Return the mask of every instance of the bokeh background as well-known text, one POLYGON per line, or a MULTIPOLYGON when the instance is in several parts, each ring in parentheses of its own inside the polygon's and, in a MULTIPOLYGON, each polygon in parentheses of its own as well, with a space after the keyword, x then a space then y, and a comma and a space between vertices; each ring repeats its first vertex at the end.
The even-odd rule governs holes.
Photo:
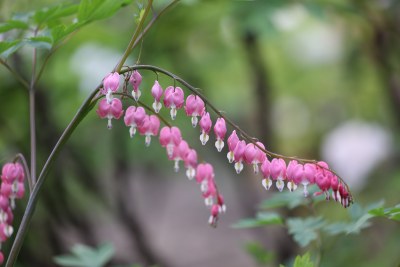
MULTIPOLYGON (((201 1, 191 0, 180 3, 159 20, 140 45, 141 53, 138 48, 129 59, 129 65, 137 62, 159 66, 178 75, 202 90, 209 100, 250 134, 262 141, 269 150, 282 154, 327 161, 350 185, 356 202, 364 204, 384 199, 386 207, 400 203, 399 129, 400 122, 400 2, 395 0, 263 1, 201 1)), ((205 208, 197 185, 187 180, 182 170, 176 174, 156 138, 149 148, 145 148, 143 136, 130 139, 122 120, 114 122, 112 131, 107 130, 106 124, 93 110, 79 126, 60 155, 50 173, 19 259, 19 266, 55 266, 52 256, 67 253, 74 244, 81 243, 93 246, 109 241, 117 248, 113 263, 186 267, 215 266, 259 266, 246 249, 246 244, 256 243, 274 255, 273 265, 288 262, 296 255, 304 251, 296 245, 283 227, 276 227, 240 230, 230 226, 238 220, 256 215, 258 204, 278 191, 267 192, 262 188, 260 178, 248 167, 238 176, 226 159, 226 148, 219 154, 213 146, 213 136, 205 148, 200 145, 198 128, 192 129, 189 119, 180 110, 176 123, 182 129, 183 135, 205 160, 214 164, 217 184, 227 203, 227 213, 222 216, 217 230, 207 226, 209 211, 205 208)), ((42 166, 53 146, 83 100, 115 65, 130 39, 138 6, 133 4, 124 8, 112 18, 91 24, 76 33, 52 58, 37 89, 38 167, 42 166)), ((400 231, 397 223, 377 218, 370 227, 359 234, 327 238, 321 266, 394 266, 399 263, 400 231)), ((0 159, 2 164, 19 152, 29 156, 29 127, 28 94, 2 66, 0 70, 0 159)), ((55 3, 51 1, 4 0, 0 4, 2 21, 18 12, 24 12, 55 3)), ((27 47, 10 60, 26 78, 30 76, 31 50, 27 47)), ((328 202, 318 206, 319 213, 330 218, 345 218, 348 214, 338 203, 328 202)), ((143 71, 142 95, 144 102, 151 103, 150 89, 155 79, 154 73, 143 71)), ((173 84, 172 80, 159 76, 163 88, 173 84)), ((16 224, 20 221, 25 200, 19 204, 16 224)), ((155 1, 159 7, 168 1, 155 1)), ((3 251, 9 250, 9 244, 3 244, 3 251)), ((162 114, 167 117, 169 113, 164 109, 162 114)))

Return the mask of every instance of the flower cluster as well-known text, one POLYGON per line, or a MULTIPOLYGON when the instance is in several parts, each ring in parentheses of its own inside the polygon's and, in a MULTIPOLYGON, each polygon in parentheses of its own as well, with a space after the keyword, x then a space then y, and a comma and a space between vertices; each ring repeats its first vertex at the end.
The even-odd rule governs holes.
MULTIPOLYGON (((4 242, 12 235, 13 231, 12 223, 13 221, 13 213, 12 211, 15 207, 15 199, 21 199, 24 195, 25 191, 24 182, 25 176, 23 168, 21 164, 17 163, 6 163, 2 169, 1 177, 0 198, 0 249, 3 242, 4 242)), ((4 260, 4 256, 0 250, 0 265, 4 260)))
MULTIPOLYGON (((139 88, 143 77, 135 69, 127 79, 132 86, 132 97, 136 102, 136 106, 131 106, 126 109, 124 119, 125 125, 129 127, 130 136, 133 137, 138 130, 141 135, 146 135, 146 146, 150 145, 150 137, 159 135, 160 146, 165 147, 169 159, 174 161, 174 171, 179 172, 179 164, 182 160, 186 169, 186 175, 191 180, 195 178, 200 187, 206 206, 210 207, 211 215, 209 221, 210 225, 215 226, 218 219, 218 215, 226 210, 222 195, 219 194, 214 178, 214 170, 210 163, 198 163, 197 152, 189 146, 188 142, 183 139, 180 129, 167 123, 159 132, 160 125, 159 114, 163 103, 165 108, 170 109, 171 120, 175 120, 179 109, 184 108, 186 115, 191 117, 191 123, 194 128, 199 124, 200 132, 200 141, 203 146, 209 141, 212 128, 215 135, 215 146, 218 152, 221 152, 225 145, 224 141, 227 133, 226 119, 219 113, 214 125, 209 112, 207 112, 205 101, 195 90, 185 99, 184 91, 180 87, 168 86, 164 91, 159 82, 155 81, 151 89, 151 94, 154 99, 152 110, 145 105, 155 115, 148 115, 139 99, 141 92, 139 88)), ((347 208, 353 200, 348 190, 347 185, 331 171, 325 162, 316 162, 308 161, 303 164, 292 158, 288 164, 284 161, 285 157, 269 152, 261 142, 254 142, 248 138, 240 139, 236 131, 240 129, 231 124, 235 129, 226 140, 228 151, 227 157, 229 162, 234 164, 234 168, 238 174, 242 172, 245 164, 251 165, 255 174, 262 173, 262 186, 269 191, 274 181, 278 190, 282 191, 286 185, 290 191, 295 191, 300 183, 304 188, 304 197, 308 196, 307 186, 316 184, 321 191, 315 194, 325 194, 327 200, 331 199, 329 190, 332 190, 332 198, 347 208)), ((97 112, 100 117, 108 119, 108 127, 111 128, 111 120, 120 118, 124 112, 122 108, 121 100, 112 96, 118 90, 120 77, 118 73, 111 73, 104 78, 101 93, 106 97, 100 101, 97 112)))

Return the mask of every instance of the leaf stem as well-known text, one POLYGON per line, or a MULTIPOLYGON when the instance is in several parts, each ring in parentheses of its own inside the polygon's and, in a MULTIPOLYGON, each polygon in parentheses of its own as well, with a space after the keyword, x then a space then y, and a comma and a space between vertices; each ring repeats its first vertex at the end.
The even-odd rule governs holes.
POLYGON ((10 72, 21 84, 24 87, 29 90, 30 85, 29 84, 24 78, 13 69, 12 69, 10 65, 9 65, 2 59, 0 59, 0 64, 2 64, 6 69, 10 71, 10 72))

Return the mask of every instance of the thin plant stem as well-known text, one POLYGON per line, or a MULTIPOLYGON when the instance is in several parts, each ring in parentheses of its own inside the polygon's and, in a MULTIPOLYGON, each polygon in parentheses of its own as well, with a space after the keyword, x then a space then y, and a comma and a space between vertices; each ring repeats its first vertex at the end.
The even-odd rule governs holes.
POLYGON ((134 48, 144 24, 145 21, 152 7, 153 0, 148 0, 148 4, 147 5, 144 13, 129 43, 122 57, 114 69, 114 72, 119 72, 130 54, 133 48, 134 48))
POLYGON ((22 245, 29 226, 29 224, 34 213, 35 208, 38 198, 39 193, 46 178, 51 166, 55 160, 58 154, 61 150, 63 146, 68 140, 71 135, 82 120, 92 108, 91 101, 96 95, 100 87, 99 85, 87 98, 83 103, 63 133, 54 147, 45 164, 38 178, 37 182, 34 186, 28 201, 26 209, 16 236, 13 244, 7 261, 5 266, 10 267, 14 266, 16 260, 22 245))
MULTIPOLYGON (((32 219, 38 198, 40 191, 50 169, 58 154, 61 150, 63 146, 67 141, 81 121, 84 119, 87 114, 95 105, 92 101, 98 93, 102 85, 99 85, 86 99, 80 107, 77 112, 60 137, 46 161, 38 177, 37 181, 33 186, 21 223, 12 246, 5 266, 10 267, 14 266, 21 248, 30 223, 32 219)), ((137 43, 150 28, 154 24, 149 25, 139 36, 140 28, 142 27, 152 3, 152 0, 149 0, 149 3, 146 9, 147 13, 142 18, 135 32, 136 37, 132 38, 122 58, 115 69, 121 69, 128 56, 137 43)), ((162 10, 157 18, 164 13, 162 10)), ((169 5, 164 9, 168 9, 171 5, 169 5)), ((35 79, 39 80, 40 76, 35 79)), ((33 81, 35 81, 34 76, 33 77, 33 81)))
POLYGON ((33 50, 32 72, 32 76, 29 89, 29 103, 30 125, 30 134, 31 162, 30 167, 31 177, 31 181, 33 185, 36 183, 36 124, 35 117, 36 113, 35 104, 35 81, 37 58, 37 51, 35 47, 33 50))
POLYGON ((2 64, 6 69, 10 71, 10 72, 21 84, 24 87, 29 90, 30 85, 29 84, 23 77, 19 74, 9 65, 2 59, 0 59, 0 64, 2 64))

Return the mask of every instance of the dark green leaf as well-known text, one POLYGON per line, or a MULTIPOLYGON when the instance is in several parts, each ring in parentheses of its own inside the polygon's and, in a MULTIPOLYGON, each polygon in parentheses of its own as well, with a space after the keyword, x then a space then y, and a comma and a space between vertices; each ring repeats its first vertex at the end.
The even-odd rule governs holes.
POLYGON ((287 223, 288 229, 290 234, 292 234, 294 239, 300 246, 304 247, 308 245, 312 241, 317 239, 318 235, 317 231, 318 231, 325 225, 325 221, 320 217, 309 217, 305 219, 295 218, 288 218, 287 223))
POLYGON ((131 0, 82 0, 79 6, 78 11, 78 18, 80 22, 91 22, 89 21, 104 19, 111 16, 120 9, 120 8, 129 4, 133 1, 131 0))
POLYGON ((308 252, 302 256, 298 255, 295 260, 293 267, 314 267, 314 263, 310 260, 310 256, 308 252))
POLYGON ((9 20, 4 23, 0 24, 0 33, 6 32, 15 29, 26 29, 28 28, 28 24, 25 22, 17 20, 9 20))

